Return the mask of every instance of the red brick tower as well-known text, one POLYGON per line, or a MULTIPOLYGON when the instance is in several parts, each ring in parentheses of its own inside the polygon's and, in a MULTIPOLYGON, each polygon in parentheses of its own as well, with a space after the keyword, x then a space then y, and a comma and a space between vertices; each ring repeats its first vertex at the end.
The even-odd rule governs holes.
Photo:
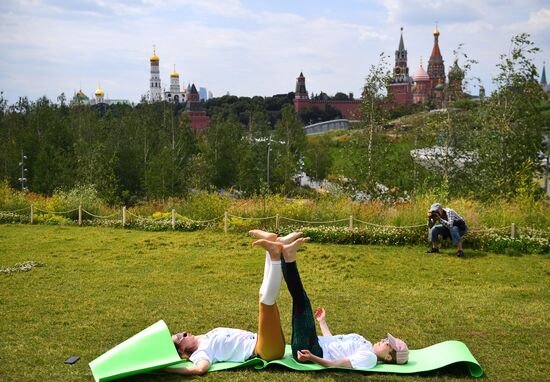
POLYGON ((301 72, 299 76, 300 77, 297 77, 295 93, 295 99, 309 99, 309 97, 306 88, 305 82, 305 78, 302 72, 301 72))
POLYGON ((430 58, 428 64, 427 72, 430 78, 432 86, 431 85, 432 89, 435 89, 437 85, 445 84, 445 71, 444 62, 439 48, 438 39, 440 34, 437 24, 433 33, 434 37, 434 43, 430 58))
POLYGON ((194 84, 193 83, 187 96, 187 102, 186 107, 184 113, 188 115, 190 119, 191 123, 191 128, 200 133, 207 129, 209 125, 209 119, 200 100, 199 94, 194 84))
POLYGON ((300 74, 296 79, 296 84, 294 98, 293 102, 294 104, 295 110, 298 114, 301 110, 313 107, 317 107, 321 109, 321 110, 325 110, 325 106, 324 102, 314 102, 310 100, 307 92, 305 82, 305 77, 301 71, 300 74))
POLYGON ((395 106, 396 105, 411 104, 413 99, 412 94, 412 79, 409 75, 409 69, 407 65, 407 51, 404 47, 403 36, 403 28, 401 28, 401 34, 398 48, 395 52, 395 65, 392 79, 388 87, 388 94, 391 98, 395 106))

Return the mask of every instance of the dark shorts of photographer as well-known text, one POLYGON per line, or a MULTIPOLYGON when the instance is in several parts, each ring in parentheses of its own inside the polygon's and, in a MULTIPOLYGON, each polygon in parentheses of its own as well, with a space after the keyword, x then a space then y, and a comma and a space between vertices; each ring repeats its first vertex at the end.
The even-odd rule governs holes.
POLYGON ((459 221, 454 223, 454 225, 450 229, 442 225, 438 225, 434 226, 430 229, 430 242, 434 243, 438 243, 439 241, 438 237, 440 236, 444 239, 448 238, 451 239, 454 246, 458 245, 461 239, 467 232, 467 227, 464 221, 459 221))

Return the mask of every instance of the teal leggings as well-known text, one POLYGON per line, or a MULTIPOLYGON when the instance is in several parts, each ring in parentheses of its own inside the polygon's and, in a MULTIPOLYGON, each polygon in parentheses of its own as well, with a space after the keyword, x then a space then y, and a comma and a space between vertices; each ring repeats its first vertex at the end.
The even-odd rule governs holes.
POLYGON ((292 335, 291 344, 293 357, 297 360, 297 351, 302 350, 308 350, 313 354, 319 357, 323 357, 323 351, 319 344, 315 325, 315 321, 310 301, 301 281, 296 262, 286 263, 281 256, 282 272, 293 301, 292 316, 292 335))

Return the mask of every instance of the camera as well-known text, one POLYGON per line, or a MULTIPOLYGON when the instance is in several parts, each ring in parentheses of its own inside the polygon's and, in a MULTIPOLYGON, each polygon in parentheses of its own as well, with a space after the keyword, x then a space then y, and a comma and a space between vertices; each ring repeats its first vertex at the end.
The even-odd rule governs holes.
POLYGON ((440 217, 440 215, 438 211, 430 211, 430 213, 429 218, 433 220, 439 219, 440 217))

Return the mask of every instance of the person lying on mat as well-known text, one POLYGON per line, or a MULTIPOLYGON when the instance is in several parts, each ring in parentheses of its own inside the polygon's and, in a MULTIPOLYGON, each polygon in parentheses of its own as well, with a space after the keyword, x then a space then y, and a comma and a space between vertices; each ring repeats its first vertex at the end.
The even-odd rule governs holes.
POLYGON ((194 336, 191 332, 176 333, 171 337, 181 358, 191 361, 193 365, 186 368, 168 368, 163 370, 172 373, 187 375, 200 375, 205 374, 213 363, 226 361, 243 362, 256 356, 268 361, 282 358, 285 350, 285 341, 281 326, 279 312, 276 302, 282 282, 281 253, 286 252, 288 256, 292 256, 290 252, 295 252, 298 246, 295 240, 298 235, 294 233, 285 237, 269 236, 273 241, 271 245, 272 249, 266 253, 263 280, 259 292, 258 334, 239 329, 223 328, 217 328, 203 335, 194 336))
MULTIPOLYGON (((293 300, 292 315, 292 336, 291 343, 293 357, 300 362, 310 361, 323 366, 335 366, 351 368, 373 368, 379 362, 403 364, 408 362, 408 348, 404 341, 394 337, 388 333, 386 337, 373 345, 359 334, 332 335, 325 320, 325 310, 321 308, 316 309, 315 316, 321 329, 323 336, 317 336, 314 317, 309 299, 301 281, 296 262, 296 250, 290 251, 283 250, 289 245, 298 247, 310 238, 299 238, 301 233, 295 233, 296 241, 283 247, 281 259, 283 276, 293 300)), ((270 240, 272 234, 262 231, 256 230, 250 232, 259 239, 253 245, 260 245, 270 253, 277 252, 278 243, 270 240)))

